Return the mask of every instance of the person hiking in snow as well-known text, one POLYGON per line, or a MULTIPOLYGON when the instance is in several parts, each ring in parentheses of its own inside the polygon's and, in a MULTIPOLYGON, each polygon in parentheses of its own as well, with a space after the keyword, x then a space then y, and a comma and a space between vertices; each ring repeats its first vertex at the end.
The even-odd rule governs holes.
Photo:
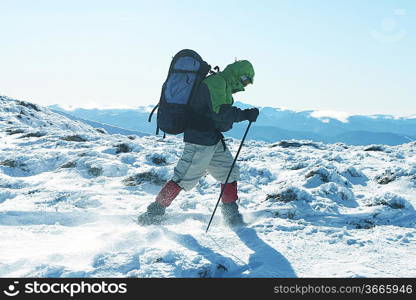
POLYGON ((174 169, 174 174, 171 180, 166 183, 152 203, 147 207, 147 211, 138 217, 138 223, 144 225, 156 224, 160 222, 167 208, 182 190, 189 191, 195 186, 201 177, 205 175, 206 171, 222 184, 220 188, 224 188, 221 209, 226 224, 231 226, 240 224, 244 224, 242 216, 239 211, 236 201, 238 199, 237 184, 240 175, 238 166, 234 166, 228 183, 223 187, 233 161, 233 157, 224 141, 223 133, 231 129, 234 122, 248 121, 256 122, 259 112, 258 108, 245 109, 243 110, 233 106, 234 101, 232 95, 237 92, 244 91, 246 86, 253 83, 255 73, 252 64, 246 60, 240 60, 229 65, 222 71, 209 76, 202 81, 191 104, 192 112, 187 126, 184 132, 184 140, 185 144, 182 156, 174 169))

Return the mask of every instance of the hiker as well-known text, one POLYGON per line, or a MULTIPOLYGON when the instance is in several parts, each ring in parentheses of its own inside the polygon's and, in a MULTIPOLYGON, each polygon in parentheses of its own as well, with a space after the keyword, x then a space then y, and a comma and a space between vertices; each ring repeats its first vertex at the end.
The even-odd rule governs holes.
POLYGON ((221 182, 221 186, 224 190, 222 197, 221 210, 226 224, 232 226, 244 223, 236 202, 238 198, 237 189, 237 182, 239 178, 239 168, 235 164, 228 182, 224 188, 225 181, 233 162, 233 157, 226 144, 222 133, 231 129, 234 122, 248 121, 255 122, 260 111, 256 108, 252 108, 243 110, 232 105, 234 101, 232 95, 237 92, 244 91, 246 86, 253 83, 254 71, 252 64, 246 60, 241 60, 228 65, 222 72, 218 72, 205 78, 199 86, 190 105, 191 111, 187 125, 184 131, 184 140, 185 144, 182 156, 174 169, 174 174, 171 180, 166 183, 152 203, 147 207, 147 211, 138 217, 138 224, 147 225, 159 223, 167 208, 182 190, 189 191, 194 187, 207 170, 217 181, 221 182))

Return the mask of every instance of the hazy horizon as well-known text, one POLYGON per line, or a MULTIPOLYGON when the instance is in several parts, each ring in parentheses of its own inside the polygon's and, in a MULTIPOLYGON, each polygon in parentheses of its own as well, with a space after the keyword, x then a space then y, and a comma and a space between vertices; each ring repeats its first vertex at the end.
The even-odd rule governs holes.
MULTIPOLYGON (((311 112, 311 116, 318 118, 329 117, 340 120, 345 120, 351 116, 378 116, 376 115, 390 116, 400 118, 416 118, 416 113, 410 113, 406 115, 382 114, 376 114, 378 113, 370 114, 356 114, 350 113, 343 111, 330 110, 308 109, 293 109, 286 107, 269 106, 265 106, 256 106, 259 108, 271 108, 280 110, 284 111, 303 112, 311 112)), ((94 106, 88 105, 70 105, 52 104, 47 106, 49 107, 58 106, 66 111, 68 111, 80 109, 91 110, 95 109, 100 110, 130 110, 146 108, 149 114, 154 106, 154 104, 130 106, 126 105, 115 106, 109 105, 94 106)), ((236 101, 236 103, 241 103, 244 105, 250 105, 252 104, 241 101, 236 101)))

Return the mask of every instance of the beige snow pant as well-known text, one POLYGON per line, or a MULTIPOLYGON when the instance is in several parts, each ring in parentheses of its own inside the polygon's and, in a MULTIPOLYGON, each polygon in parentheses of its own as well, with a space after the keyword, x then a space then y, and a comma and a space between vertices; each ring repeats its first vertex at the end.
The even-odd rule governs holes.
MULTIPOLYGON (((210 146, 199 145, 190 143, 185 143, 185 145, 182 156, 174 169, 174 174, 172 180, 177 183, 180 187, 186 191, 190 191, 207 172, 220 182, 224 184, 234 159, 227 146, 225 150, 221 141, 219 141, 216 145, 210 146)), ((229 183, 240 180, 239 179, 240 174, 238 165, 234 165, 233 170, 228 181, 229 183)))

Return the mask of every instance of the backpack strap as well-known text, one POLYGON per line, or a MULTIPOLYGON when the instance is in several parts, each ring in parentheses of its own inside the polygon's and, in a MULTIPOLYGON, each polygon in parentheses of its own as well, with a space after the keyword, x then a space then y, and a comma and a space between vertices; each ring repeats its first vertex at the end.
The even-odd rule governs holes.
POLYGON ((156 110, 159 106, 159 104, 157 104, 152 110, 149 116, 148 121, 149 122, 151 122, 152 116, 156 110))
POLYGON ((218 130, 217 131, 217 132, 220 138, 221 144, 222 142, 223 150, 226 151, 226 147, 225 138, 223 134, 218 130))
POLYGON ((209 75, 214 75, 218 73, 219 71, 220 73, 220 68, 217 66, 216 65, 213 69, 209 70, 209 75))

